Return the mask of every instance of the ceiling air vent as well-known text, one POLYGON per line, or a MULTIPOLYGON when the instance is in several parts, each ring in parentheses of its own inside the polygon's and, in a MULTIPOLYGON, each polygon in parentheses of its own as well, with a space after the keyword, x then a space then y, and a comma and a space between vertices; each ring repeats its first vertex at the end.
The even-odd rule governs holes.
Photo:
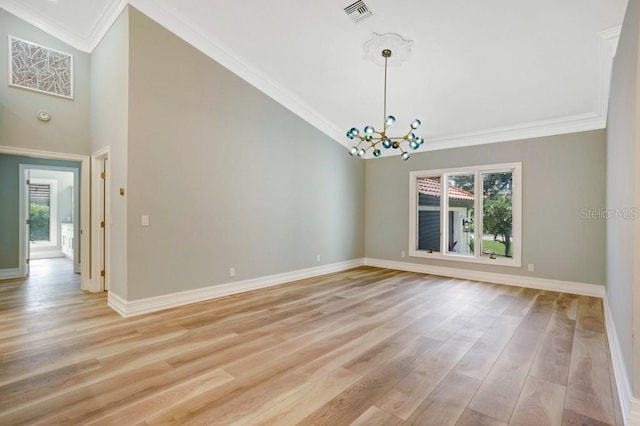
POLYGON ((354 3, 344 8, 344 10, 354 23, 359 23, 373 15, 367 5, 363 1, 359 0, 354 3))

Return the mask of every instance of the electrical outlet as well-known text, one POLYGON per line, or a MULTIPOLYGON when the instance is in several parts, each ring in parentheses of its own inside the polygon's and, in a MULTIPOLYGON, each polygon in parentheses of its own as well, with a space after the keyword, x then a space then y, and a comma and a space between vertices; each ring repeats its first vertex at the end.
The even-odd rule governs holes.
POLYGON ((406 253, 405 251, 401 251, 401 258, 405 258, 406 257, 406 253))
POLYGON ((229 275, 230 277, 234 277, 235 275, 235 269, 234 267, 230 267, 229 270, 229 275))
POLYGON ((535 270, 534 264, 528 264, 528 269, 527 267, 528 272, 534 272, 535 270))
POLYGON ((321 257, 319 253, 317 256, 317 263, 320 263, 321 261, 321 257))

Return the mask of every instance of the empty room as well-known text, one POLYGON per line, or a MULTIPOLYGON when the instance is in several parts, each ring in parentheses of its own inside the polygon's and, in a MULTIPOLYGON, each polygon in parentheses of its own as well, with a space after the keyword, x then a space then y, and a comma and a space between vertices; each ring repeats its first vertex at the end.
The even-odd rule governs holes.
POLYGON ((640 0, 509 2, 427 1, 229 2, 218 0, 0 0, 0 269, 0 425, 154 425, 640 425, 640 164, 640 0))

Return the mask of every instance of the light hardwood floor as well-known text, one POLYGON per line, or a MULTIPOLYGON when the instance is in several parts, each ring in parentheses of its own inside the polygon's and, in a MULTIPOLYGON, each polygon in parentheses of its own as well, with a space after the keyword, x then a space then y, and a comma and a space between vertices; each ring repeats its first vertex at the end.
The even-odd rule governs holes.
POLYGON ((0 424, 184 424, 291 425, 295 424, 362 425, 604 425, 622 424, 606 340, 600 299, 365 267, 124 320, 106 306, 106 295, 80 293, 78 278, 69 271, 56 272, 44 262, 28 280, 0 282, 0 424))

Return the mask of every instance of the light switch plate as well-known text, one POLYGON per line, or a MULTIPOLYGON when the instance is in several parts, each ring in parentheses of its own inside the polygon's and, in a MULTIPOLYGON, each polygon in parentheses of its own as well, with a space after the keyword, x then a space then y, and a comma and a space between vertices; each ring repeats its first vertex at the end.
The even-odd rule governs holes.
POLYGON ((142 215, 141 218, 141 225, 144 226, 149 226, 149 216, 147 215, 142 215))

